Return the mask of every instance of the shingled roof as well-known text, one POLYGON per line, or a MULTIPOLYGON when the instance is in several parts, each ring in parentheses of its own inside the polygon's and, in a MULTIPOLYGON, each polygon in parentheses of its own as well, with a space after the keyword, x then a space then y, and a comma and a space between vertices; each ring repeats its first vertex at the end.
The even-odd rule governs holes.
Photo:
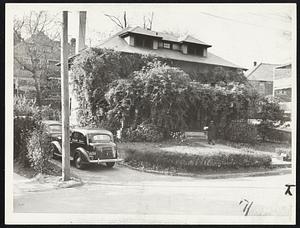
POLYGON ((253 69, 248 70, 245 74, 248 79, 248 80, 267 81, 273 81, 273 77, 274 69, 275 68, 281 65, 278 64, 261 63, 251 68, 253 69))
POLYGON ((176 36, 164 33, 156 32, 148 30, 142 29, 139 27, 134 28, 126 28, 109 38, 101 44, 96 47, 100 48, 104 48, 113 49, 117 51, 128 53, 137 53, 146 55, 149 54, 164 58, 182 61, 193 62, 207 64, 222 66, 246 70, 248 70, 228 61, 210 52, 207 52, 207 57, 203 57, 192 55, 184 54, 178 51, 171 50, 165 49, 147 49, 134 46, 130 46, 122 37, 126 36, 129 32, 143 34, 157 37, 163 40, 176 41, 181 42, 185 41, 186 42, 196 43, 208 46, 211 46, 191 36, 187 36, 182 39, 176 36))

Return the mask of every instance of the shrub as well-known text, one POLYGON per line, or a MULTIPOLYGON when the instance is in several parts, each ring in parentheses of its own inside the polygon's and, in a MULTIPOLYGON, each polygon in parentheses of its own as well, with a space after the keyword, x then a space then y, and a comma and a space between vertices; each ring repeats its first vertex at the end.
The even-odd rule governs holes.
POLYGON ((27 148, 26 146, 28 141, 30 137, 31 132, 36 128, 37 122, 35 119, 27 116, 25 117, 15 117, 14 120, 14 160, 18 162, 25 167, 29 167, 30 165, 30 161, 28 160, 27 153, 27 148))
POLYGON ((28 150, 27 156, 31 165, 36 172, 42 173, 46 168, 48 163, 46 162, 49 160, 50 156, 49 152, 50 138, 45 132, 44 128, 40 127, 39 129, 34 129, 30 136, 30 137, 27 144, 27 152, 28 150))
POLYGON ((232 121, 229 125, 226 132, 226 139, 230 141, 236 142, 249 143, 255 143, 257 140, 257 128, 255 125, 247 123, 247 121, 232 121))
POLYGON ((159 170, 162 169, 167 169, 191 171, 216 170, 219 169, 235 169, 239 168, 262 167, 269 167, 271 163, 271 156, 263 154, 242 152, 240 153, 231 153, 219 151, 218 153, 201 153, 197 154, 183 153, 179 153, 164 151, 162 151, 159 149, 149 147, 143 149, 142 151, 133 147, 128 148, 124 149, 125 158, 125 162, 135 166, 139 166, 151 168, 159 170))
POLYGON ((18 162, 22 165, 26 167, 30 167, 30 162, 27 156, 27 150, 26 145, 30 137, 32 131, 39 126, 41 118, 40 119, 39 110, 36 105, 34 100, 27 99, 25 96, 15 96, 14 99, 14 160, 18 162))
POLYGON ((15 96, 14 99, 14 160, 20 164, 24 167, 33 167, 37 171, 42 172, 45 167, 46 162, 48 158, 47 156, 46 149, 49 145, 48 142, 49 140, 45 134, 43 125, 42 124, 41 111, 36 105, 34 100, 30 100, 22 96, 15 96))
POLYGON ((138 125, 136 129, 128 128, 129 129, 124 129, 123 134, 124 139, 131 142, 158 142, 162 140, 163 139, 163 135, 160 129, 154 125, 153 124, 149 124, 143 123, 139 125, 138 125))
POLYGON ((283 158, 284 161, 291 161, 292 157, 292 151, 290 147, 289 149, 283 148, 280 148, 276 149, 276 153, 280 156, 281 155, 285 156, 283 158))
POLYGON ((40 107, 41 115, 42 119, 51 120, 61 120, 61 111, 59 109, 55 109, 50 105, 46 106, 42 106, 40 107))
POLYGON ((176 131, 178 132, 174 131, 174 132, 172 131, 170 132, 169 133, 169 138, 174 140, 178 142, 182 142, 181 143, 185 141, 186 137, 185 139, 185 134, 184 132, 176 131))
POLYGON ((284 111, 280 109, 279 103, 278 99, 271 96, 268 96, 261 98, 258 100, 257 107, 257 117, 262 120, 258 127, 258 132, 263 141, 264 141, 271 138, 272 141, 273 135, 276 142, 276 133, 272 130, 275 128, 277 123, 280 122, 280 124, 282 124, 284 120, 284 111))

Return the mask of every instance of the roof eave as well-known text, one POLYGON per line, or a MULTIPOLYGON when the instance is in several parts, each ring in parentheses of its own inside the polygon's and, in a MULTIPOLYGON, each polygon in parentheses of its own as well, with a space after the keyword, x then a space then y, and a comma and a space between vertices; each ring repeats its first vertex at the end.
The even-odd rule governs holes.
POLYGON ((212 45, 200 43, 185 41, 179 41, 179 43, 183 43, 192 44, 197 44, 202 46, 211 47, 212 47, 212 45))

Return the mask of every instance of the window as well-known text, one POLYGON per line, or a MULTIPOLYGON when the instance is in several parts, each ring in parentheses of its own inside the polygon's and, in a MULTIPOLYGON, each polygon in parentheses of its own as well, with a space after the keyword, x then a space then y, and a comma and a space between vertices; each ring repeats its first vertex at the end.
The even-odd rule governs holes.
POLYGON ((72 137, 71 135, 71 139, 73 142, 77 142, 84 143, 86 142, 86 139, 84 135, 78 132, 73 132, 72 137))
POLYGON ((109 142, 111 141, 111 137, 109 135, 105 134, 92 134, 88 136, 89 138, 89 143, 104 143, 109 142))
POLYGON ((58 124, 52 124, 54 125, 49 125, 49 128, 51 132, 62 132, 62 126, 58 124))
POLYGON ((187 49, 188 54, 202 56, 204 56, 204 48, 198 45, 190 44, 188 46, 188 51, 187 49))
POLYGON ((48 60, 48 64, 50 65, 54 65, 60 62, 56 60, 48 60))
POLYGON ((153 40, 151 38, 144 36, 135 36, 134 40, 135 46, 152 49, 153 47, 153 40))
POLYGON ((86 138, 83 134, 79 133, 78 138, 78 142, 82 143, 86 143, 86 138))
POLYGON ((163 48, 167 49, 171 49, 171 44, 169 43, 165 43, 164 41, 163 46, 163 48))

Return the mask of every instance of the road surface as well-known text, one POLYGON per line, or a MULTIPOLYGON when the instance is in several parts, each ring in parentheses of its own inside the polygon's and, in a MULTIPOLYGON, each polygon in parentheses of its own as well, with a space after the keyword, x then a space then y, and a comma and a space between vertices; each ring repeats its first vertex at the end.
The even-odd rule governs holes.
MULTIPOLYGON (((278 219, 281 216, 290 216, 292 212, 293 201, 295 200, 294 196, 285 195, 286 188, 285 184, 293 183, 291 174, 287 174, 274 176, 252 177, 245 177, 221 179, 202 179, 198 177, 191 177, 169 176, 140 172, 118 165, 112 169, 110 169, 100 166, 93 166, 85 170, 78 170, 72 167, 72 171, 83 179, 84 185, 78 187, 62 189, 52 189, 41 191, 30 192, 30 189, 24 189, 14 193, 14 212, 19 213, 61 213, 84 214, 97 214, 118 215, 122 214, 172 216, 179 218, 186 215, 191 216, 245 216, 247 209, 243 211, 248 201, 248 216, 276 216, 278 219)), ((295 195, 295 188, 290 191, 295 195)))

